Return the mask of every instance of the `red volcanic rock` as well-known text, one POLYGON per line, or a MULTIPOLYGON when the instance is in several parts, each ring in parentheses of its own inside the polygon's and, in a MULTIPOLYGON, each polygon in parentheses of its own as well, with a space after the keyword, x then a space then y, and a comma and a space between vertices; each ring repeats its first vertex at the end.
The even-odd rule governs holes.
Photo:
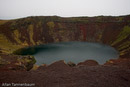
POLYGON ((56 62, 47 67, 46 68, 44 71, 24 71, 6 72, 0 72, 0 83, 6 83, 4 82, 13 83, 33 83, 36 85, 31 87, 130 87, 130 69, 123 68, 110 66, 99 66, 101 65, 93 66, 86 66, 72 67, 74 68, 70 67, 70 68, 66 65, 65 65, 63 61, 60 61, 56 62), (60 64, 62 65, 57 65, 60 64), (70 70, 71 69, 73 70, 70 70))
POLYGON ((71 70, 71 67, 67 65, 64 61, 65 60, 59 60, 61 61, 57 61, 47 66, 47 70, 56 71, 62 71, 60 72, 64 71, 63 72, 71 70))
POLYGON ((15 70, 20 71, 26 71, 25 67, 23 66, 21 66, 13 64, 9 64, 5 65, 1 65, 0 67, 0 71, 15 71, 13 70, 17 71, 15 70))
POLYGON ((60 72, 58 71, 62 72, 63 71, 64 72, 72 69, 71 68, 71 67, 64 62, 64 60, 61 60, 57 61, 49 65, 44 65, 46 64, 39 66, 37 70, 42 71, 57 71, 60 72))
POLYGON ((77 65, 81 65, 94 66, 99 65, 97 61, 93 60, 86 60, 86 61, 78 63, 77 65))
POLYGON ((37 70, 43 70, 48 66, 45 64, 41 64, 43 65, 39 66, 37 70))
POLYGON ((126 68, 129 68, 130 70, 130 59, 128 58, 119 58, 117 59, 112 59, 106 62, 104 65, 107 65, 118 66, 126 68))

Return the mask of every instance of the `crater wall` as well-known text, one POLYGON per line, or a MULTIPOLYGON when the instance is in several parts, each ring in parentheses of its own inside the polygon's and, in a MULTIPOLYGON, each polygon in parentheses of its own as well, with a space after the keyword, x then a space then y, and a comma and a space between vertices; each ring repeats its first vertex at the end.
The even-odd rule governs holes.
POLYGON ((0 20, 0 51, 4 53, 10 53, 20 48, 24 48, 23 47, 36 45, 43 44, 58 42, 77 41, 97 42, 100 43, 106 44, 111 46, 118 50, 120 54, 120 57, 125 58, 130 58, 130 15, 126 16, 120 16, 116 17, 108 16, 86 17, 76 17, 64 18, 56 16, 42 16, 30 17, 12 20, 0 20))

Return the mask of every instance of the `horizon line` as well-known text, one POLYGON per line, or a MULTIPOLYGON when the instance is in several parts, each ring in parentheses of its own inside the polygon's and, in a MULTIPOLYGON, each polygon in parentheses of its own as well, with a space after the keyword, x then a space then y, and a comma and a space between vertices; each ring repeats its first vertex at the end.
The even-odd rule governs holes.
POLYGON ((90 16, 86 15, 74 16, 66 16, 52 15, 31 15, 19 17, 13 18, 14 17, 10 18, 12 17, 8 18, 0 18, 0 20, 12 20, 24 18, 31 17, 41 17, 39 16, 48 17, 50 16, 51 17, 58 16, 56 17, 66 18, 79 17, 95 17, 104 16, 109 17, 107 16, 116 17, 125 16, 129 16, 130 14, 124 14, 122 15, 94 15, 90 16))

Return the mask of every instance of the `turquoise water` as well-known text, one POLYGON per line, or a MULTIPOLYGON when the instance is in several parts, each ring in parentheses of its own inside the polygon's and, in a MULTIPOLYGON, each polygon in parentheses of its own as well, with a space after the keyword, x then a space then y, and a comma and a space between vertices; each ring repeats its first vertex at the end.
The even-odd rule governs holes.
MULTIPOLYGON (((60 43, 55 43, 43 45, 41 45, 33 47, 33 53, 31 53, 35 58, 36 58, 37 62, 36 64, 40 65, 41 64, 49 64, 59 60, 65 60, 67 62, 71 61, 75 63, 81 62, 86 60, 91 59, 95 60, 101 64, 105 63, 107 60, 115 58, 118 58, 118 53, 114 48, 107 45, 96 43, 80 42, 62 42, 60 43)), ((32 51, 32 48, 27 48, 29 49, 27 50, 31 49, 32 51)), ((28 52, 30 51, 28 51, 26 51, 28 52)), ((30 54, 28 53, 26 53, 28 54, 30 54)))

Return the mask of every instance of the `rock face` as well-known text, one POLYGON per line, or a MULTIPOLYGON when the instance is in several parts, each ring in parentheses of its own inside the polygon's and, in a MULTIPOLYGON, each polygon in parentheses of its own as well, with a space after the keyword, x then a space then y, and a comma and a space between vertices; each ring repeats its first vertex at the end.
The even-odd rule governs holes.
POLYGON ((117 59, 112 59, 108 61, 103 65, 106 65, 117 66, 130 69, 130 59, 128 58, 119 58, 117 59))
POLYGON ((55 16, 37 17, 30 17, 13 20, 4 21, 0 20, 0 48, 2 52, 6 53, 10 53, 17 49, 22 47, 35 45, 44 44, 55 42, 75 41, 80 41, 97 42, 107 44, 117 49, 120 53, 120 57, 127 58, 129 58, 130 56, 130 15, 126 16, 122 16, 116 17, 109 16, 103 17, 105 16, 91 17, 81 17, 63 18, 55 16))
POLYGON ((0 54, 0 71, 6 71, 15 70, 13 71, 19 70, 23 70, 21 71, 25 70, 29 70, 33 67, 33 63, 34 65, 36 61, 35 61, 34 57, 30 56, 18 56, 14 55, 0 54))
POLYGON ((93 66, 99 65, 97 61, 93 60, 86 60, 86 61, 78 63, 77 65, 79 66, 80 65, 93 66))
POLYGON ((10 83, 21 83, 34 84, 36 85, 32 87, 130 87, 130 69, 116 66, 106 65, 102 65, 90 66, 84 65, 80 66, 70 67, 62 61, 58 61, 54 63, 45 67, 44 65, 43 68, 39 69, 35 71, 31 71, 11 72, 3 71, 2 73, 0 70, 0 84, 1 82, 5 83, 7 82, 10 83))

